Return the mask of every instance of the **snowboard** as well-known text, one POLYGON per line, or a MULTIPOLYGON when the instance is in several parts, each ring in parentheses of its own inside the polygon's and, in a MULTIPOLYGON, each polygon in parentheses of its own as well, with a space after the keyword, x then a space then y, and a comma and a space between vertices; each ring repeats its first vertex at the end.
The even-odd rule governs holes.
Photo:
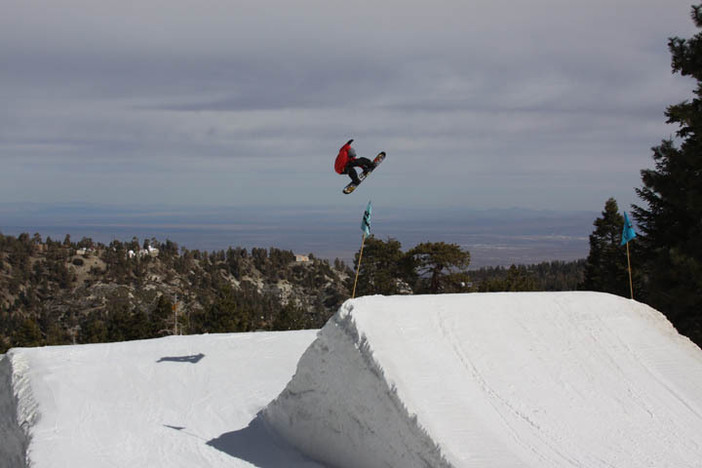
POLYGON ((386 152, 381 152, 374 158, 373 162, 376 166, 365 174, 362 173, 358 174, 359 179, 359 183, 357 184, 352 181, 343 189, 343 194, 349 194, 353 192, 363 180, 369 176, 380 164, 384 160, 386 156, 386 152))

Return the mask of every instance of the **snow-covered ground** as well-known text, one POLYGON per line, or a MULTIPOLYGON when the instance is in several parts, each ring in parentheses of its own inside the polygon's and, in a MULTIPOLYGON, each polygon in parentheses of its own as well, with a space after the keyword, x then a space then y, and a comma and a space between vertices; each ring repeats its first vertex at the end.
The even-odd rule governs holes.
POLYGON ((324 466, 369 468, 380 467, 702 467, 702 351, 675 331, 661 314, 640 303, 605 294, 582 293, 505 293, 428 296, 366 297, 347 302, 321 331, 175 337, 137 342, 11 350, 0 363, 0 466, 22 467, 29 461, 32 467, 317 467, 324 466))
POLYGON ((181 336, 132 342, 10 350, 0 365, 0 468, 23 467, 17 427, 12 428, 8 410, 16 407, 17 423, 30 435, 27 456, 33 468, 165 467, 319 467, 278 441, 272 440, 255 417, 284 387, 293 374, 299 357, 315 338, 317 331, 181 336), (10 389, 17 400, 11 402, 10 389))

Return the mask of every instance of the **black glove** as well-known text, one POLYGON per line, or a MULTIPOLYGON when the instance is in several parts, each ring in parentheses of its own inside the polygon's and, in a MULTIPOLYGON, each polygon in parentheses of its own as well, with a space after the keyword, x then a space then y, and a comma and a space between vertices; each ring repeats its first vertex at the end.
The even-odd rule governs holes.
POLYGON ((355 140, 351 139, 345 144, 347 145, 349 145, 355 140))

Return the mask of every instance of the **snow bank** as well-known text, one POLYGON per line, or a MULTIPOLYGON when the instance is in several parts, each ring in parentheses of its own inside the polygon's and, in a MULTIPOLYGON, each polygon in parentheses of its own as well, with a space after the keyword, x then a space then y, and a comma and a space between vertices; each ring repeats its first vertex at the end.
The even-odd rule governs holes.
POLYGON ((368 297, 350 301, 325 326, 300 360, 295 375, 282 393, 263 412, 268 425, 311 457, 336 467, 539 467, 699 467, 702 456, 702 351, 678 333, 660 313, 643 304, 602 293, 500 293, 411 297, 368 297))
POLYGON ((316 330, 279 333, 259 333, 183 336, 118 343, 14 349, 0 360, 0 468, 47 468, 56 467, 89 468, 108 466, 133 467, 238 467, 275 466, 315 468, 320 466, 270 436, 256 416, 280 391, 293 375, 299 357, 315 338, 316 330))

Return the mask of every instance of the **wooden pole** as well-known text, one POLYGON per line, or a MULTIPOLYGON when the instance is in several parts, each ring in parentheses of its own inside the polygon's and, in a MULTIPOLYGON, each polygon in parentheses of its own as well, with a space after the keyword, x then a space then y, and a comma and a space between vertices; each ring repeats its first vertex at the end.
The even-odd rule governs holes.
POLYGON ((627 255, 628 271, 629 275, 630 291, 632 301, 634 299, 633 288, 632 274, 630 262, 629 242, 626 243, 627 251, 627 255))
POLYGON ((358 278, 360 269, 361 260, 362 258, 364 245, 366 236, 364 232, 364 234, 362 238, 362 243, 359 255, 359 257, 356 274, 352 293, 352 298, 355 298, 355 295, 358 278))
POLYGON ((173 304, 172 305, 172 310, 174 314, 174 335, 177 335, 178 326, 177 319, 177 296, 175 296, 175 300, 173 304))

